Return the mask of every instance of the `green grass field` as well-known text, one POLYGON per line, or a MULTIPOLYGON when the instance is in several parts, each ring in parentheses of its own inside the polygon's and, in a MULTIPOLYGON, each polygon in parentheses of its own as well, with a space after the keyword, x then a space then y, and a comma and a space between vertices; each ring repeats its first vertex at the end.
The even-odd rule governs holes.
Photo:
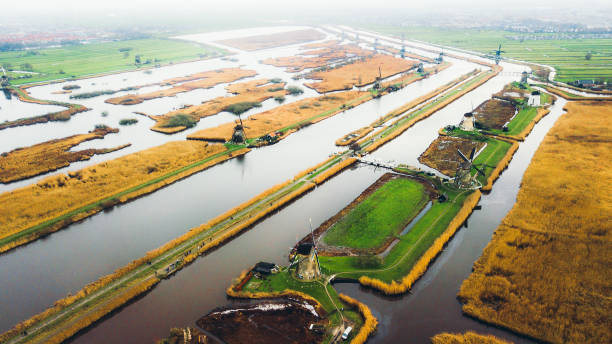
MULTIPOLYGON (((11 81, 12 85, 69 78, 76 78, 89 75, 118 71, 125 71, 134 70, 139 68, 135 63, 135 56, 140 54, 142 63, 149 59, 151 64, 142 64, 143 67, 159 64, 165 64, 197 59, 223 53, 221 49, 190 42, 168 39, 142 39, 110 42, 26 51, 0 52, 0 65, 10 64, 14 70, 20 70, 25 63, 31 65, 32 71, 40 74, 34 74, 32 78, 16 79, 11 81), (129 49, 129 51, 119 51, 121 50, 129 49)), ((24 74, 9 73, 12 77, 24 74)))
MULTIPOLYGON (((521 42, 521 37, 526 35, 520 33, 500 30, 454 29, 448 29, 428 27, 408 27, 371 25, 366 29, 397 36, 405 35, 406 39, 415 39, 448 46, 476 51, 483 53, 489 53, 498 48, 499 44, 502 44, 503 57, 511 58, 554 66, 558 73, 555 80, 565 82, 581 79, 599 79, 612 80, 612 39, 543 39, 535 40, 529 35, 521 42), (585 55, 590 52, 592 56, 591 60, 586 60, 585 55)), ((553 38, 552 34, 537 34, 542 38, 553 38)))
POLYGON ((349 213, 330 228, 324 237, 324 242, 329 245, 362 249, 367 249, 379 247, 386 241, 389 236, 397 235, 410 220, 417 215, 427 201, 427 196, 421 183, 407 178, 397 178, 389 181, 375 191, 362 202, 355 206, 349 213))
POLYGON ((360 268, 359 258, 354 256, 328 257, 320 257, 322 269, 327 273, 347 272, 339 276, 357 278, 363 275, 389 282, 400 279, 410 272, 413 266, 423 254, 444 231, 460 209, 465 199, 472 191, 458 191, 454 189, 445 187, 443 191, 452 201, 442 202, 434 201, 430 209, 412 228, 409 232, 399 238, 399 242, 391 250, 378 267, 369 269, 360 268))

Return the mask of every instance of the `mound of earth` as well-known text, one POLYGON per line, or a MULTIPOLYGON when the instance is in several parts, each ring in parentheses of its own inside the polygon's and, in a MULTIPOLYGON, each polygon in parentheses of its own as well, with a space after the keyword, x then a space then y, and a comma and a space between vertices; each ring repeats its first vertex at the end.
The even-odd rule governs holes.
POLYGON ((454 176, 459 165, 462 160, 457 152, 459 149, 464 155, 468 156, 473 148, 476 148, 477 152, 485 146, 485 142, 474 141, 463 138, 445 136, 441 136, 432 142, 426 151, 417 159, 422 163, 441 172, 447 176, 452 177, 454 176))
POLYGON ((287 299, 280 301, 269 301, 253 304, 241 305, 217 309, 197 321, 197 325, 201 328, 229 344, 234 343, 264 344, 269 343, 317 343, 322 341, 324 334, 314 332, 308 329, 311 324, 324 322, 322 316, 313 304, 304 300, 287 299))

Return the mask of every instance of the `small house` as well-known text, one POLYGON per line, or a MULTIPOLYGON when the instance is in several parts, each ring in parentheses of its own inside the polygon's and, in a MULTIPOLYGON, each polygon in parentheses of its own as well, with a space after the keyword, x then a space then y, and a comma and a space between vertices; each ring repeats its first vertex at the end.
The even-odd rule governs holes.
POLYGON ((253 269, 253 271, 262 275, 268 275, 275 271, 277 266, 273 263, 263 262, 258 262, 253 269))

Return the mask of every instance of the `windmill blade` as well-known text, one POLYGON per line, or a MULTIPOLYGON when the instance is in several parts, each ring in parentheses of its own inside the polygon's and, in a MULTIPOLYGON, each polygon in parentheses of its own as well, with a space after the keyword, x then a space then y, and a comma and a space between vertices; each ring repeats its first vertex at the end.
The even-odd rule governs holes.
POLYGON ((475 153, 476 149, 477 148, 473 147, 470 154, 469 159, 471 161, 473 160, 475 153))
POLYGON ((470 161, 458 148, 457 151, 460 157, 466 162, 470 162, 470 161))
POLYGON ((472 166, 473 168, 484 177, 486 176, 484 172, 480 169, 477 167, 473 165, 472 166))

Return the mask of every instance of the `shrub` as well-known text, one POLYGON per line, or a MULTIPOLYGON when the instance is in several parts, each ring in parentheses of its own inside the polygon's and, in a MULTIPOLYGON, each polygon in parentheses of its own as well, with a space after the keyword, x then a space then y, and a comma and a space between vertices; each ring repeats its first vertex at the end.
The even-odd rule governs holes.
POLYGON ((280 103, 283 103, 285 100, 286 99, 285 96, 281 95, 277 96, 276 97, 275 95, 274 100, 280 103))
POLYGON ((197 122, 195 119, 188 115, 184 114, 178 114, 169 118, 161 127, 169 128, 170 127, 183 127, 190 128, 195 126, 197 122))
POLYGON ((379 257, 375 255, 366 255, 364 256, 358 256, 354 263, 355 267, 369 269, 376 268, 380 267, 382 263, 382 259, 379 257))
POLYGON ((284 89, 283 87, 276 87, 268 89, 268 92, 275 92, 280 91, 284 89))
POLYGON ((96 124, 94 128, 95 129, 108 129, 109 127, 107 125, 103 124, 96 124))
POLYGON ((70 90, 79 89, 82 87, 78 85, 66 85, 61 88, 64 90, 70 90))
POLYGON ((282 81, 282 79, 278 78, 273 78, 268 81, 271 83, 275 83, 275 84, 283 82, 282 81))
POLYGON ((136 119, 130 118, 132 119, 121 119, 119 122, 120 125, 132 125, 137 123, 139 121, 136 119))
POLYGON ((107 112, 109 111, 102 111, 101 115, 103 116, 101 117, 107 117, 109 113, 107 112))
POLYGON ((295 86, 288 86, 287 89, 288 93, 292 95, 298 95, 303 93, 304 92, 302 88, 295 86))
POLYGON ((248 102, 241 102, 229 105, 224 110, 232 113, 236 115, 239 115, 255 107, 262 107, 261 103, 257 102, 250 102, 246 101, 248 102))

